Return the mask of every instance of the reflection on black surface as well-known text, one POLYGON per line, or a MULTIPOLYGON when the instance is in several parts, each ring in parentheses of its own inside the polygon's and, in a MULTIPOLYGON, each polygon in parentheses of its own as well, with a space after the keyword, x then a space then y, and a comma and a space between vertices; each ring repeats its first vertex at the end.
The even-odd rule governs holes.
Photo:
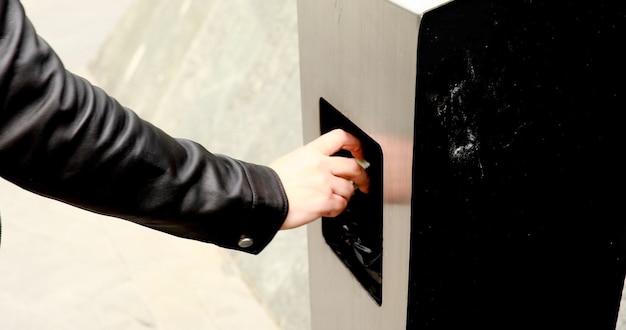
POLYGON ((626 108, 625 53, 619 45, 626 34, 626 5, 622 2, 487 0, 466 0, 453 2, 425 15, 420 26, 416 104, 408 329, 614 329, 624 277, 626 241, 622 205, 623 170, 614 159, 623 142, 623 121, 618 119, 626 108))

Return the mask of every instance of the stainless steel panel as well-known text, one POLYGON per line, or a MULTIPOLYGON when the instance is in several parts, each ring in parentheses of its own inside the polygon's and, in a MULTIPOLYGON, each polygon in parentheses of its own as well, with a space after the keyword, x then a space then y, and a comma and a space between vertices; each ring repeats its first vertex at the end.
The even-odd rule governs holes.
POLYGON ((395 1, 397 5, 388 1, 379 0, 346 1, 337 0, 298 1, 299 34, 304 141, 308 142, 320 135, 319 116, 319 99, 323 97, 381 145, 384 160, 383 253, 383 302, 380 307, 360 285, 324 242, 319 221, 309 226, 309 255, 312 309, 312 329, 404 329, 406 324, 410 230, 410 208, 414 114, 415 110, 417 47, 420 20, 424 11, 450 1, 425 1, 416 7, 407 1, 395 1))

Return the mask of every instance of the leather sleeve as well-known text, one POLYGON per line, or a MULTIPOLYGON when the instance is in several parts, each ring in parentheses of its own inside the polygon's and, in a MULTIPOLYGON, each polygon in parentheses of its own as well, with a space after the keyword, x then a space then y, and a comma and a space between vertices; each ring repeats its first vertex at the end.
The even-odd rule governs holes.
POLYGON ((0 176, 35 193, 95 212, 128 220, 170 234, 257 254, 269 243, 285 219, 288 206, 283 187, 276 173, 268 167, 251 164, 211 153, 192 141, 172 138, 120 104, 102 90, 65 70, 61 62, 51 49, 36 33, 18 0, 0 0, 0 176), (249 248, 239 242, 243 237, 254 242, 249 248))

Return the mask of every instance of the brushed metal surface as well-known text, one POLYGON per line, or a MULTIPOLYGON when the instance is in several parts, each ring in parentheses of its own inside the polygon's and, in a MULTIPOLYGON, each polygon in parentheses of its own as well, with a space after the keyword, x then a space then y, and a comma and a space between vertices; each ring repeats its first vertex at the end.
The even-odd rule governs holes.
POLYGON ((316 1, 298 1, 299 35, 304 143, 320 135, 319 116, 319 99, 323 97, 381 145, 384 157, 383 262, 383 293, 382 306, 378 306, 326 244, 321 233, 321 225, 319 221, 309 226, 309 257, 312 329, 405 329, 406 323, 410 234, 413 132, 415 105, 417 48, 419 25, 424 10, 434 8, 450 1, 428 1, 428 6, 407 10, 406 1, 366 0, 359 1, 320 0, 316 1))

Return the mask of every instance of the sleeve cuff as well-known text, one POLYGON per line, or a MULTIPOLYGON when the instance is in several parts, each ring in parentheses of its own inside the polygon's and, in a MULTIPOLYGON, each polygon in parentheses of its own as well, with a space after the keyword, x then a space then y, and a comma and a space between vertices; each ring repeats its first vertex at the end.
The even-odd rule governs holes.
POLYGON ((270 243, 282 225, 287 215, 288 209, 288 201, 282 184, 277 174, 269 167, 246 163, 239 161, 245 172, 252 194, 252 206, 250 214, 241 224, 239 230, 239 237, 237 243, 231 248, 253 254, 258 254, 270 243))

